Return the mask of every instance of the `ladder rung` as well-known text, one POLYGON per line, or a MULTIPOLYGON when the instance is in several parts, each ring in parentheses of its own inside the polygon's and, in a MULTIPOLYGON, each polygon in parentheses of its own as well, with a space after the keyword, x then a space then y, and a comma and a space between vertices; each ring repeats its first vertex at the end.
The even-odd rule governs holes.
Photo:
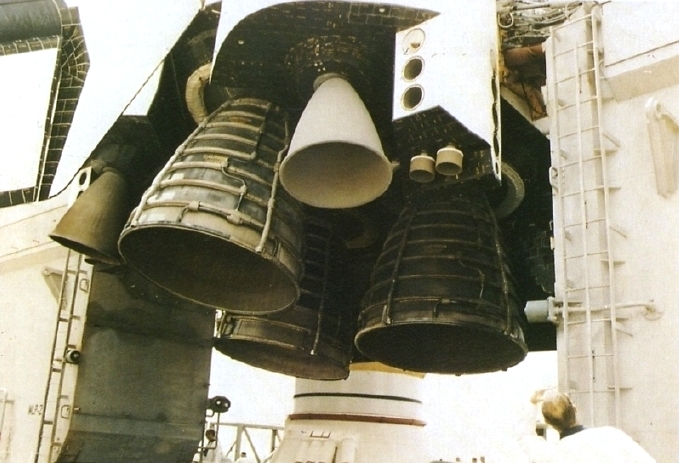
MULTIPOLYGON (((606 187, 605 187, 601 185, 597 185, 596 187, 586 189, 582 191, 577 191, 563 194, 562 197, 571 197, 581 195, 584 193, 587 193, 599 191, 603 191, 606 187)), ((611 188, 615 189, 617 187, 610 187, 610 186, 607 188, 611 189, 611 188)))
MULTIPOLYGON (((634 387, 633 386, 627 385, 621 385, 617 386, 617 389, 623 389, 630 390, 634 387)), ((606 387, 610 390, 606 392, 614 392, 616 388, 615 386, 609 385, 606 387)))
MULTIPOLYGON (((605 218, 599 218, 595 219, 592 219, 585 222, 585 225, 591 224, 598 223, 605 221, 605 218)), ((581 226, 584 224, 580 222, 576 223, 568 224, 564 224, 563 227, 566 228, 570 228, 574 227, 581 226)))
POLYGON ((586 41, 588 42, 584 42, 577 44, 575 48, 570 48, 565 51, 553 54, 554 57, 562 56, 573 52, 580 48, 583 48, 593 44, 593 42, 591 41, 586 41))
POLYGON ((613 355, 612 353, 606 352, 607 353, 599 354, 584 354, 568 355, 566 358, 569 360, 578 359, 593 358, 612 357, 613 355))
POLYGON ((590 356, 583 354, 584 355, 570 356, 566 357, 567 362, 574 361, 580 361, 591 358, 593 361, 600 360, 607 358, 613 357, 613 354, 598 355, 594 355, 590 356))
POLYGON ((615 147, 602 149, 600 148, 595 148, 593 151, 596 153, 600 153, 596 155, 601 158, 601 154, 606 154, 615 153, 619 150, 619 146, 613 146, 615 147))
POLYGON ((564 78, 560 80, 555 81, 554 83, 557 85, 561 83, 563 83, 573 79, 576 77, 577 77, 577 75, 573 75, 564 78))
POLYGON ((595 157, 588 158, 584 158, 581 160, 577 160, 564 163, 560 164, 558 168, 563 169, 565 168, 579 165, 582 161, 582 163, 599 162, 601 161, 600 156, 593 156, 595 157))
POLYGON ((598 129, 602 126, 598 125, 594 125, 596 126, 590 126, 582 128, 580 131, 570 132, 562 135, 558 135, 557 139, 561 139, 569 137, 580 134, 581 133, 586 132, 598 129))
MULTIPOLYGON (((586 68, 584 69, 578 69, 577 72, 570 76, 562 78, 562 79, 554 82, 557 86, 564 83, 569 81, 583 76, 590 73, 592 73, 596 70, 593 68, 586 68)), ((596 96, 592 98, 596 100, 596 96)))
MULTIPOLYGON (((569 390, 568 393, 571 394, 587 394, 592 393, 605 394, 609 394, 615 391, 609 389, 605 389, 603 390, 591 390, 593 391, 587 390, 569 390)), ((611 386, 606 386, 609 387, 611 386)))
POLYGON ((590 357, 586 354, 582 354, 578 355, 569 355, 568 354, 567 359, 575 359, 586 358, 590 357))
MULTIPOLYGON (((591 320, 588 322, 592 324, 597 323, 610 323, 612 319, 608 318, 600 318, 593 320, 591 320)), ((566 324, 570 326, 573 325, 580 325, 588 323, 586 320, 580 320, 576 321, 570 321, 566 324)), ((587 312, 584 310, 581 311, 569 312, 571 315, 575 313, 580 314, 584 314, 587 312)), ((595 313, 599 311, 596 310, 592 310, 591 313, 595 313)))
POLYGON ((610 285, 592 285, 594 286, 582 287, 566 288, 567 293, 568 292, 572 292, 581 291, 589 289, 605 289, 610 287, 610 285))
MULTIPOLYGON (((608 254, 608 251, 596 251, 598 252, 593 252, 586 254, 579 254, 575 255, 565 256, 565 259, 577 259, 590 257, 594 257, 602 255, 608 254)), ((603 258, 607 261, 609 259, 603 258)))
MULTIPOLYGON (((558 167, 562 169, 578 165, 581 163, 596 162, 596 161, 601 162, 602 154, 606 155, 616 153, 620 147, 616 146, 602 149, 600 148, 592 148, 593 157, 583 158, 582 160, 578 160, 562 163, 558 167)), ((562 149, 561 152, 561 157, 565 159, 569 159, 571 157, 568 152, 562 149)))

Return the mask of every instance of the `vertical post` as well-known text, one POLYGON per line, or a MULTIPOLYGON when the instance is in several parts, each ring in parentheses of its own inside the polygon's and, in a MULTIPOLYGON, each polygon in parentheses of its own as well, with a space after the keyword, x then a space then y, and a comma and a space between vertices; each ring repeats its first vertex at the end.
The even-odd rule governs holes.
POLYGON ((242 434, 244 429, 244 425, 240 424, 237 427, 235 445, 235 450, 234 457, 235 459, 239 458, 241 452, 241 448, 242 434))

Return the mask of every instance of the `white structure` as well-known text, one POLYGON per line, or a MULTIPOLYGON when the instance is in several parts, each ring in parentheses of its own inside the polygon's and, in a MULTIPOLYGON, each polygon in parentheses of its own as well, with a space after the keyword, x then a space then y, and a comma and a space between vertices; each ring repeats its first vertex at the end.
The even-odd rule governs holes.
POLYGON ((4 461, 26 461, 34 455, 40 444, 41 436, 45 436, 43 451, 49 451, 52 441, 61 441, 64 437, 64 424, 71 416, 77 366, 64 360, 67 351, 80 349, 91 267, 83 262, 79 255, 69 252, 50 240, 47 235, 66 209, 64 198, 60 197, 38 205, 25 205, 22 219, 3 224, 1 257, 0 288, 2 295, 0 310, 1 339, 0 354, 0 458, 4 461), (56 407, 56 397, 60 397, 60 411, 56 407))
POLYGON ((559 315, 558 340, 560 388, 574 398, 586 426, 608 424, 621 427, 641 443, 659 462, 673 462, 679 452, 675 397, 678 385, 674 368, 678 320, 672 310, 677 296, 674 224, 678 221, 676 187, 679 97, 679 80, 673 67, 679 35, 657 20, 676 11, 676 5, 658 2, 639 4, 610 2, 603 5, 587 5, 562 26, 554 28, 546 45, 552 162, 551 176, 554 196, 554 245, 557 282, 555 298, 559 315))
POLYGON ((317 462, 367 463, 377 461, 405 462, 410 461, 425 461, 429 455, 426 443, 425 424, 421 415, 422 406, 420 384, 424 375, 399 371, 374 362, 353 364, 349 378, 342 381, 328 381, 296 380, 294 412, 287 419, 284 439, 272 458, 272 462, 279 463, 296 461, 317 462))

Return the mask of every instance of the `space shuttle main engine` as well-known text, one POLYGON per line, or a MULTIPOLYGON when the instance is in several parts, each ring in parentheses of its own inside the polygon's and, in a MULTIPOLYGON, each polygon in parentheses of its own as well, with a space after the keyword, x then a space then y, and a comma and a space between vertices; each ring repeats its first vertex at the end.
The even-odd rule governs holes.
POLYGON ((348 376, 355 332, 356 313, 343 305, 342 286, 343 266, 338 264, 341 260, 341 244, 332 228, 319 219, 312 218, 305 221, 305 236, 304 271, 300 284, 301 292, 300 299, 292 306, 282 311, 265 315, 239 315, 226 312, 218 324, 218 336, 214 343, 217 350, 235 359, 267 370, 303 378, 325 380, 343 379, 348 376))
POLYGON ((482 191, 476 188, 458 188, 435 197, 420 196, 405 208, 390 233, 372 275, 372 286, 366 296, 360 318, 356 343, 359 350, 368 357, 391 366, 414 371, 444 373, 479 373, 505 369, 523 360, 527 352, 519 316, 520 305, 502 248, 498 228, 492 211, 482 191))
POLYGON ((299 280, 302 270, 302 223, 298 204, 279 185, 278 166, 289 146, 289 132, 286 112, 265 100, 241 98, 226 103, 208 117, 178 149, 142 197, 141 203, 132 214, 120 237, 119 245, 121 253, 128 263, 156 284, 183 298, 236 313, 265 313, 285 309, 299 298, 299 280))

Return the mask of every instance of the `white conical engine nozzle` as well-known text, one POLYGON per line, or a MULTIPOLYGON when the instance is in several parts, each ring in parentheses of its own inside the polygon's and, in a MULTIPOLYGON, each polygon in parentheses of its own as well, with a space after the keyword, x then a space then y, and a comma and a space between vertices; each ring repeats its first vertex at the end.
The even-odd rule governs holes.
POLYGON ((356 207, 374 200, 385 192, 392 180, 392 167, 382 148, 381 142, 369 113, 358 94, 344 78, 333 73, 318 78, 315 84, 316 89, 302 115, 292 138, 288 154, 282 163, 280 170, 281 183, 292 196, 302 202, 316 207, 336 209, 356 207))

